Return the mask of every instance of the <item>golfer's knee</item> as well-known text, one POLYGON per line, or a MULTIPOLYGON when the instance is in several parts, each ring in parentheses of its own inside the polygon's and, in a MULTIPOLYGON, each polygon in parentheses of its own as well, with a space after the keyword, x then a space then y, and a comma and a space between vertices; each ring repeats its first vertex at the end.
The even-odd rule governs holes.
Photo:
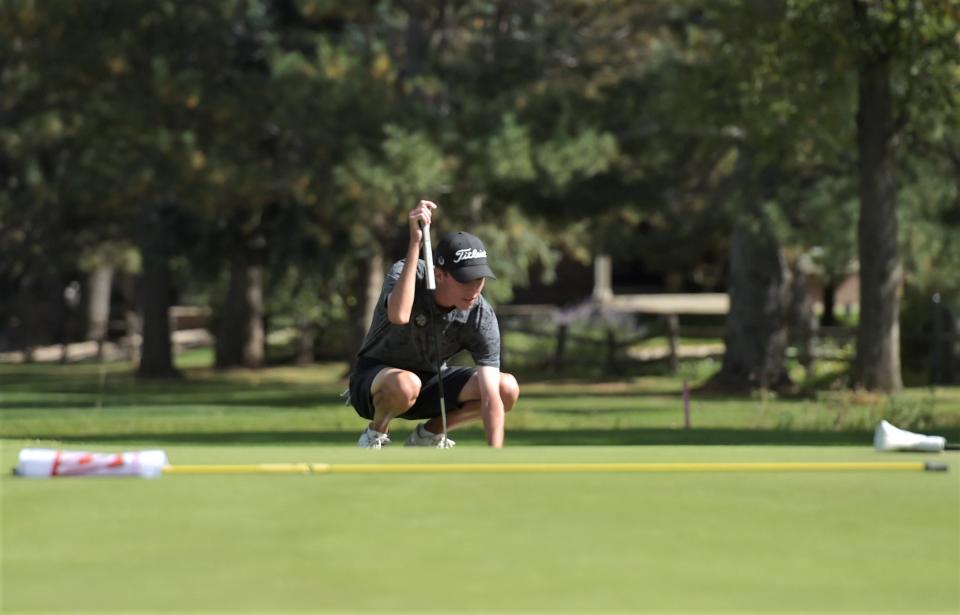
POLYGON ((421 380, 416 374, 405 371, 399 371, 386 378, 375 397, 375 403, 378 408, 385 408, 402 413, 414 405, 421 391, 421 380))
POLYGON ((504 407, 504 411, 510 411, 517 401, 520 393, 519 385, 516 379, 512 374, 506 373, 500 373, 500 394, 504 407))

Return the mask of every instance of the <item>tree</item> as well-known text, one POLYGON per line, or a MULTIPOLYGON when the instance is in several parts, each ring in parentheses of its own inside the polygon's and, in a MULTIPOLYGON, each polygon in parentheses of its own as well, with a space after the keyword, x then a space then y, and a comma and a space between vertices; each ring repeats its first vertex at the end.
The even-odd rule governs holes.
POLYGON ((747 2, 714 3, 683 24, 681 43, 686 52, 675 63, 680 75, 667 93, 675 130, 685 135, 693 158, 708 162, 695 189, 722 212, 719 227, 729 232, 728 291, 732 305, 727 316, 723 367, 713 380, 715 385, 741 390, 788 384, 785 356, 791 283, 784 247, 791 238, 787 232, 802 216, 806 200, 794 196, 807 192, 824 173, 842 173, 843 106, 846 84, 828 47, 832 33, 820 34, 810 17, 787 2, 747 2), (816 91, 805 86, 812 82, 820 84, 816 91))
MULTIPOLYGON (((4 93, 0 131, 0 289, 20 296, 50 294, 94 246, 136 238, 143 260, 145 376, 173 374, 166 320, 168 304, 184 287, 215 298, 218 366, 261 365, 269 323, 296 324, 305 350, 318 326, 334 329, 338 345, 356 347, 366 329, 388 259, 404 252, 404 214, 420 197, 436 198, 443 207, 435 232, 469 227, 489 243, 500 278, 487 292, 504 301, 536 264, 550 271, 561 249, 584 259, 601 250, 668 275, 726 259, 732 299, 724 373, 740 389, 783 382, 788 256, 812 254, 830 277, 844 273, 854 260, 850 222, 860 208, 860 267, 865 279, 856 377, 865 387, 896 389, 898 261, 916 265, 952 258, 953 193, 936 178, 957 171, 957 0, 826 3, 812 0, 612 3, 481 0, 463 2, 391 1, 373 5, 315 0, 204 0, 190 3, 90 2, 7 2, 0 13, 0 63, 4 93), (38 247, 58 246, 54 258, 37 259, 38 247), (905 234, 896 217, 920 221, 905 234)), ((904 284, 945 287, 942 279, 909 270, 904 284)))
MULTIPOLYGON (((812 203, 827 189, 841 203, 847 203, 850 180, 858 177, 859 215, 858 247, 862 294, 855 381, 871 389, 895 390, 900 387, 897 313, 900 287, 894 145, 910 134, 922 142, 931 135, 928 120, 926 137, 919 136, 915 111, 923 107, 925 116, 942 117, 952 98, 935 85, 956 80, 949 72, 955 52, 956 3, 858 2, 847 4, 798 1, 777 3, 747 1, 713 5, 687 26, 700 33, 693 57, 706 72, 680 78, 681 89, 693 102, 686 110, 697 109, 709 128, 737 137, 730 140, 742 160, 745 155, 751 163, 734 165, 741 183, 756 186, 736 208, 748 212, 756 210, 748 198, 759 199, 782 225, 774 225, 778 242, 798 242, 802 252, 824 244, 813 239, 809 229, 825 225, 812 203), (846 152, 857 150, 856 158, 846 152)), ((847 244, 845 232, 823 234, 834 267, 841 268, 847 244)), ((834 205, 834 215, 841 229, 848 209, 834 205)), ((733 270, 737 259, 731 261, 731 278, 745 280, 733 270)), ((737 315, 733 311, 728 325, 735 331, 737 315)))
POLYGON ((0 9, 0 37, 8 47, 0 53, 4 95, 0 144, 0 234, 0 279, 6 295, 19 298, 12 306, 38 316, 48 311, 53 318, 27 318, 36 328, 26 334, 29 343, 59 341, 83 335, 63 331, 70 316, 63 299, 65 283, 82 277, 81 267, 95 245, 124 241, 134 227, 135 212, 125 201, 137 183, 128 176, 119 183, 115 163, 122 148, 115 139, 116 116, 106 120, 102 112, 107 104, 104 87, 120 67, 113 63, 111 29, 92 46, 86 29, 105 6, 98 4, 9 2, 0 9), (41 286, 50 288, 38 295, 41 286))
POLYGON ((902 262, 899 250, 897 142, 917 127, 929 123, 928 119, 912 117, 916 114, 942 115, 941 109, 950 108, 957 100, 951 88, 943 89, 943 80, 956 86, 957 78, 948 71, 958 67, 955 38, 960 22, 957 3, 949 0, 923 4, 895 0, 873 3, 853 0, 853 14, 857 37, 857 73, 858 77, 857 140, 860 187, 859 254, 860 258, 861 304, 855 371, 856 382, 867 388, 894 392, 901 388, 899 303, 903 282, 902 262))
POLYGON ((902 272, 898 246, 898 236, 896 170, 892 140, 896 134, 894 100, 891 77, 891 53, 888 45, 878 45, 872 40, 884 27, 874 23, 867 5, 859 1, 854 1, 854 16, 863 41, 858 60, 859 94, 858 98, 857 123, 861 209, 859 223, 860 289, 860 315, 857 341, 856 380, 866 388, 896 391, 902 388, 899 349, 899 296, 902 284, 902 272))

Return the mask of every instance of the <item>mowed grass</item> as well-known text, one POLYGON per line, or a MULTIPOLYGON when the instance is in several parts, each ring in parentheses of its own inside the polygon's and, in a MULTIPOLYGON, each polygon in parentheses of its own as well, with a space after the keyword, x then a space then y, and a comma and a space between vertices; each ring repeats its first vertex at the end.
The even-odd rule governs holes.
MULTIPOLYGON (((887 472, 668 474, 437 474, 165 476, 157 480, 117 479, 0 480, 0 611, 19 611, 499 611, 958 612, 960 602, 960 455, 877 454, 870 447, 873 420, 886 415, 959 440, 960 390, 912 390, 894 399, 836 392, 814 399, 730 398, 694 394, 692 430, 683 429, 678 377, 650 375, 602 383, 568 381, 525 382, 521 404, 508 420, 508 449, 487 450, 477 429, 461 432, 456 450, 357 450, 352 446, 364 423, 338 401, 343 365, 216 374, 205 367, 208 356, 196 353, 181 358, 188 370, 185 382, 141 383, 122 365, 0 366, 0 464, 11 468, 21 447, 43 446, 102 451, 162 446, 174 464, 285 462, 370 463, 836 461, 941 460, 952 465, 949 473, 887 472)), ((394 440, 402 440, 411 426, 400 424, 394 440)))
MULTIPOLYGON (((136 611, 186 610, 249 611, 654 611, 844 611, 955 612, 960 605, 957 572, 960 568, 960 471, 949 472, 702 474, 320 475, 166 476, 156 480, 120 479, 27 480, 3 477, 3 610, 136 611)), ((298 461, 407 463, 502 462, 890 460, 866 447, 591 447, 520 446, 498 452, 484 449, 360 451, 341 446, 171 446, 166 447, 173 463, 298 461)), ((12 465, 21 442, 5 442, 2 463, 12 465)), ((898 460, 927 458, 903 454, 898 460)))

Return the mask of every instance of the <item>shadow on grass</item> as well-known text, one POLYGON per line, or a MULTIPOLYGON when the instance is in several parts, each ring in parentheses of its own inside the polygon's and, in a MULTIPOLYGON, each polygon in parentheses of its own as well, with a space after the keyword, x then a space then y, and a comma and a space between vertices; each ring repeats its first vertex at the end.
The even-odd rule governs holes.
MULTIPOLYGON (((534 390, 524 389, 521 384, 521 399, 554 399, 560 396, 567 398, 572 397, 593 397, 614 399, 621 398, 657 398, 682 400, 682 389, 671 390, 659 389, 644 390, 640 388, 625 390, 604 390, 594 387, 586 387, 581 391, 566 388, 549 390, 534 390)), ((754 399, 750 394, 733 395, 711 394, 701 394, 691 397, 693 402, 722 400, 737 401, 750 401, 754 399)))
MULTIPOLYGON (((531 430, 520 429, 508 430, 507 445, 546 446, 598 446, 707 445, 752 446, 760 445, 783 446, 871 446, 873 436, 872 431, 840 431, 834 432, 726 429, 693 429, 689 430, 656 428, 645 429, 531 430)), ((184 433, 159 434, 155 433, 138 433, 67 435, 43 434, 41 438, 71 443, 203 444, 221 446, 339 444, 354 447, 363 422, 359 422, 355 431, 318 430, 184 433)), ((457 430, 456 434, 465 443, 483 442, 483 432, 478 429, 457 430)), ((396 432, 406 434, 408 426, 398 426, 396 432)))
POLYGON ((344 384, 341 380, 319 377, 301 382, 290 382, 268 370, 258 371, 231 371, 219 372, 208 369, 183 369, 184 378, 162 379, 139 379, 134 371, 129 368, 108 364, 105 371, 101 373, 96 366, 55 365, 47 366, 14 367, 0 364, 0 390, 15 392, 98 392, 101 388, 123 391, 131 390, 145 394, 178 392, 188 395, 196 391, 207 391, 260 390, 265 388, 327 390, 342 389, 344 384))
POLYGON ((178 407, 219 406, 225 409, 274 408, 313 410, 332 407, 340 407, 343 403, 338 396, 328 393, 313 394, 291 391, 290 394, 270 394, 238 399, 207 395, 195 396, 163 394, 152 396, 142 394, 127 398, 121 395, 116 395, 104 398, 99 405, 94 394, 84 393, 83 399, 0 402, 0 416, 5 411, 13 412, 27 410, 58 410, 82 412, 96 408, 106 410, 124 410, 141 411, 145 413, 155 411, 156 407, 178 407))
POLYGON ((265 379, 259 382, 253 382, 204 376, 190 376, 186 379, 166 381, 139 381, 129 372, 108 374, 102 386, 97 374, 51 374, 28 372, 12 374, 7 370, 0 378, 0 411, 32 409, 79 409, 101 406, 105 408, 119 408, 156 405, 169 406, 195 406, 199 404, 245 407, 299 407, 310 408, 337 403, 343 387, 338 383, 293 383, 265 379))

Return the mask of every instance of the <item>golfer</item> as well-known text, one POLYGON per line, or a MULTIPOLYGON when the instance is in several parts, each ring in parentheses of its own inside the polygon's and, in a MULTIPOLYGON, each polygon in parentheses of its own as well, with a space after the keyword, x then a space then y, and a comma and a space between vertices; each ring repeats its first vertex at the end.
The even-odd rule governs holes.
POLYGON ((443 236, 435 247, 435 292, 428 291, 425 282, 426 264, 418 258, 423 235, 419 224, 429 225, 437 204, 423 200, 408 214, 409 242, 405 259, 396 262, 388 272, 371 324, 350 377, 349 400, 360 416, 371 421, 358 440, 360 448, 381 448, 390 443, 389 426, 394 418, 421 421, 407 439, 405 446, 453 447, 454 441, 444 437, 440 411, 435 334, 439 339, 448 430, 481 418, 489 447, 502 447, 504 438, 504 414, 512 408, 520 395, 517 381, 512 375, 500 372, 500 337, 495 313, 481 294, 487 278, 496 279, 487 264, 487 252, 480 239, 463 231, 443 236), (474 359, 475 367, 446 367, 446 360, 465 349, 474 359))

